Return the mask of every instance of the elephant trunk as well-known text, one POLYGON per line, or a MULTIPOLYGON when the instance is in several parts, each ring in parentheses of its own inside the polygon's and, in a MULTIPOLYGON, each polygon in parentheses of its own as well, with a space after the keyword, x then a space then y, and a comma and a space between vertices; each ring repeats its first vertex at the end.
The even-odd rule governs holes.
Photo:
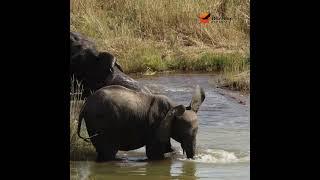
POLYGON ((195 150, 193 149, 189 149, 191 150, 186 150, 187 159, 188 158, 193 158, 195 154, 195 150))
POLYGON ((183 150, 183 155, 184 153, 185 151, 188 159, 190 158, 193 158, 195 154, 196 147, 196 143, 195 139, 191 141, 186 142, 188 141, 182 143, 181 145, 183 150))

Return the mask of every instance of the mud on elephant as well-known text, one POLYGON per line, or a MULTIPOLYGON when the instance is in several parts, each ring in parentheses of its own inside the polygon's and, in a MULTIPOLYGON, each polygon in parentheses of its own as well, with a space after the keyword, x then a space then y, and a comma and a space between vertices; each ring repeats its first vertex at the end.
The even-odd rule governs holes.
POLYGON ((146 154, 149 159, 160 159, 164 158, 164 153, 168 152, 168 143, 171 138, 181 143, 181 147, 185 151, 188 158, 193 158, 195 154, 196 144, 196 138, 198 127, 197 113, 201 104, 205 98, 205 94, 203 89, 197 86, 191 102, 189 106, 180 105, 163 95, 155 95, 134 91, 121 86, 114 85, 102 88, 97 91, 91 96, 87 100, 82 109, 79 116, 78 132, 78 136, 88 141, 90 139, 95 148, 98 155, 96 161, 102 161, 113 160, 118 150, 127 151, 137 149, 146 146, 146 154), (80 136, 81 122, 83 118, 85 121, 89 137, 87 138, 80 136))
POLYGON ((105 52, 99 52, 96 47, 94 43, 87 38, 80 34, 74 32, 70 32, 70 75, 81 81, 84 87, 83 97, 87 97, 93 92, 105 86, 112 85, 120 85, 136 91, 141 91, 147 93, 151 93, 148 89, 135 80, 130 77, 124 73, 121 67, 117 62, 117 60, 112 54, 105 52))

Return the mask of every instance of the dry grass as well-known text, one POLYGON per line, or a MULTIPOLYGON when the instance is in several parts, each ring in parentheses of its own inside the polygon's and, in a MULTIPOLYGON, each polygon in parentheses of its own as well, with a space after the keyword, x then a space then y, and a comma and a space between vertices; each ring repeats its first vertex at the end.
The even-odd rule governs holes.
POLYGON ((200 69, 206 70, 206 64, 197 61, 202 58, 203 54, 213 54, 213 62, 218 56, 215 54, 233 54, 249 55, 249 32, 250 28, 249 9, 249 0, 204 0, 200 1, 188 0, 175 1, 169 0, 139 0, 135 1, 121 0, 112 0, 108 1, 98 0, 71 0, 71 30, 83 33, 97 43, 98 49, 110 52, 116 56, 126 72, 143 72, 149 69, 156 71, 161 71, 181 67, 179 66, 171 66, 179 61, 191 66, 185 69, 192 69, 191 65, 196 64, 201 67, 200 69), (205 11, 210 11, 213 16, 223 16, 232 18, 231 22, 212 22, 206 25, 200 24, 197 15, 205 11), (188 61, 196 61, 191 63, 188 61))
MULTIPOLYGON (((91 160, 95 158, 95 152, 94 148, 91 144, 84 141, 77 136, 77 126, 79 113, 84 102, 84 100, 81 100, 82 91, 83 91, 81 84, 76 80, 72 78, 71 83, 71 92, 70 113, 70 160, 91 160)), ((83 124, 81 133, 87 135, 84 122, 82 122, 83 124)))

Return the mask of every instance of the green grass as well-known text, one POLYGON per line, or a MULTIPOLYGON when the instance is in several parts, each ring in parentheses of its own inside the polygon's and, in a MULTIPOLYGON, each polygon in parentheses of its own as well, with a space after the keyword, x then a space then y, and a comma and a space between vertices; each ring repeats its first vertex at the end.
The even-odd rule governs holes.
POLYGON ((218 72, 241 71, 246 68, 249 61, 248 58, 242 56, 241 54, 237 53, 224 54, 220 53, 210 53, 206 52, 206 53, 195 55, 197 56, 184 56, 178 57, 174 60, 170 61, 168 61, 168 68, 174 70, 179 69, 177 70, 191 71, 195 71, 218 72))
POLYGON ((246 94, 248 94, 250 91, 250 71, 243 71, 245 72, 237 73, 233 73, 235 72, 230 73, 226 73, 221 76, 218 80, 217 82, 218 86, 222 87, 223 88, 227 88, 233 90, 240 91, 246 94))

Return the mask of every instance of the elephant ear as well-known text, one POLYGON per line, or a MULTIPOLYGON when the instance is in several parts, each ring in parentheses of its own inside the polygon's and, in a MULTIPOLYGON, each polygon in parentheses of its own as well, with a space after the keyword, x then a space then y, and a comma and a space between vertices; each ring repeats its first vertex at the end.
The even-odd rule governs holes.
POLYGON ((170 137, 171 127, 172 119, 176 116, 180 116, 184 113, 186 109, 185 109, 184 105, 179 105, 174 107, 168 111, 165 117, 161 122, 159 127, 157 131, 157 135, 161 143, 162 142, 167 142, 170 137))
POLYGON ((121 66, 117 63, 117 59, 111 54, 106 52, 102 52, 100 53, 99 54, 98 60, 99 58, 99 60, 103 60, 107 62, 108 67, 110 70, 110 72, 114 72, 114 66, 116 66, 122 73, 123 71, 123 70, 121 66))
POLYGON ((186 106, 186 110, 191 110, 197 113, 199 109, 205 98, 205 93, 203 89, 204 88, 201 88, 198 84, 195 89, 195 91, 192 97, 192 99, 190 104, 187 108, 186 106))

